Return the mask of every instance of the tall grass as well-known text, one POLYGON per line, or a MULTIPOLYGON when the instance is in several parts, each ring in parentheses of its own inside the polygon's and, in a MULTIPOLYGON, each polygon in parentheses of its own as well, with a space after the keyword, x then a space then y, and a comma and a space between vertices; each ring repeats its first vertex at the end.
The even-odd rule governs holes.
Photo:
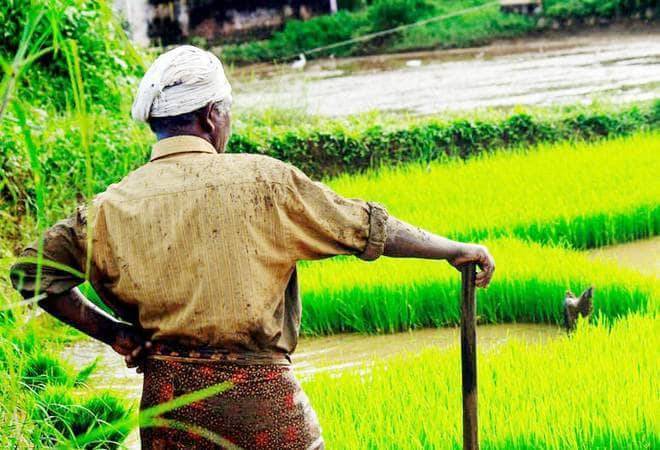
MULTIPOLYGON (((304 265, 300 273, 303 297, 302 332, 309 334, 324 334, 347 331, 378 333, 399 331, 414 328, 456 325, 459 321, 460 274, 446 263, 420 260, 398 260, 384 258, 373 263, 367 263, 342 259, 304 265)), ((611 262, 593 261, 576 251, 525 243, 515 239, 503 239, 486 243, 497 261, 497 271, 490 286, 478 293, 477 315, 481 323, 515 322, 562 323, 562 302, 567 288, 579 293, 591 285, 595 286, 595 315, 610 319, 638 311, 656 310, 660 285, 656 279, 622 268, 611 262)))
POLYGON ((413 165, 401 168, 384 169, 361 176, 342 176, 330 182, 331 186, 344 195, 380 201, 397 217, 440 234, 463 240, 481 240, 488 237, 513 236, 544 243, 567 244, 575 248, 590 248, 652 236, 660 233, 660 185, 657 181, 660 165, 660 134, 656 132, 592 144, 570 143, 547 145, 514 154, 497 154, 464 162, 432 163, 427 166, 413 165))
MULTIPOLYGON (((574 336, 559 338, 544 344, 529 344, 513 341, 493 351, 479 354, 479 413, 481 446, 485 449, 654 449, 660 444, 660 407, 658 397, 660 374, 657 362, 660 343, 658 316, 641 317, 637 315, 618 322, 611 328, 602 325, 581 327, 574 336)), ((418 355, 403 356, 383 361, 372 368, 320 374, 302 384, 318 414, 328 447, 335 449, 461 449, 460 351, 456 347, 448 352, 430 348, 418 355)))
POLYGON ((55 343, 65 335, 64 331, 32 322, 26 322, 22 314, 16 313, 13 319, 0 323, 0 369, 4 375, 0 388, 0 448, 52 448, 54 444, 77 438, 78 434, 96 432, 96 439, 79 448, 116 448, 128 433, 129 428, 109 426, 111 422, 125 420, 133 414, 115 394, 96 390, 86 385, 87 379, 96 366, 95 362, 78 372, 62 361, 57 352, 60 346, 55 343))

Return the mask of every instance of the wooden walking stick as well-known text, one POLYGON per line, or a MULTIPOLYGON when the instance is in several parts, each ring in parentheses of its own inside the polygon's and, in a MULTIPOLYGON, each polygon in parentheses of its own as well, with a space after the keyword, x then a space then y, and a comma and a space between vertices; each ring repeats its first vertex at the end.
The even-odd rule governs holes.
POLYGON ((477 392, 476 336, 476 289, 475 285, 476 275, 476 263, 469 263, 461 266, 462 280, 461 305, 461 351, 462 373, 463 419, 463 450, 478 450, 477 392))

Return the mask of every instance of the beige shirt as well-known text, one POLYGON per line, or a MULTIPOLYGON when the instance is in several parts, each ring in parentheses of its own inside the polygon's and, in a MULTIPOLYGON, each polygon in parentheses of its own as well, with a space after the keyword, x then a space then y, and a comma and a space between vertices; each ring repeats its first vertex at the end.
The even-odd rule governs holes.
MULTIPOLYGON (((293 166, 265 156, 244 154, 218 154, 207 141, 193 136, 179 136, 159 141, 153 148, 151 160, 96 197, 88 215, 84 207, 79 207, 77 213, 48 230, 44 243, 44 257, 84 272, 87 248, 86 221, 90 220, 92 285, 110 291, 119 301, 115 312, 126 306, 137 311, 139 323, 155 340, 173 340, 182 344, 221 346, 232 350, 294 352, 300 327, 301 308, 296 271, 296 261, 317 259, 350 253, 369 261, 382 255, 386 234, 387 212, 377 204, 341 197, 322 184, 314 182, 293 166)), ((40 290, 59 294, 82 282, 80 278, 57 269, 44 267, 40 290)), ((12 270, 12 279, 25 297, 34 295, 36 267, 30 264, 17 264, 12 270)), ((35 242, 24 251, 23 256, 37 255, 35 242)))

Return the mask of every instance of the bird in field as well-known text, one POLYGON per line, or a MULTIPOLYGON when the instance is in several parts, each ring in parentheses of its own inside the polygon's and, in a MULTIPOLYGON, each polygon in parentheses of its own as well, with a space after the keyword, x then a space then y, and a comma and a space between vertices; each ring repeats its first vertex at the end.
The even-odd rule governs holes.
POLYGON ((563 303, 564 315, 564 325, 567 331, 570 332, 575 329, 579 315, 586 319, 589 317, 593 310, 593 296, 594 288, 592 286, 587 289, 577 298, 569 289, 567 292, 563 303))
POLYGON ((303 53, 299 54, 299 59, 295 61, 291 64, 291 68, 295 69, 300 70, 304 69, 305 66, 307 61, 305 56, 303 53))

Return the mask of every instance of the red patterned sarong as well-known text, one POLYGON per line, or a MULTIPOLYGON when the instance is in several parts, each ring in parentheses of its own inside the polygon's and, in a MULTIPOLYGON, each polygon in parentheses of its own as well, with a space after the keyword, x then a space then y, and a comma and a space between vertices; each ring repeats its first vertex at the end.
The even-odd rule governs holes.
POLYGON ((179 396, 222 383, 229 382, 233 385, 223 392, 165 413, 161 417, 169 423, 177 423, 176 427, 143 427, 140 431, 142 449, 212 449, 227 448, 256 449, 323 449, 324 445, 317 417, 294 375, 289 361, 283 357, 278 361, 247 362, 241 355, 193 350, 185 352, 172 350, 158 345, 144 363, 144 382, 141 409, 168 402, 179 396), (214 436, 220 437, 228 445, 221 445, 214 436), (206 431, 212 434, 210 438, 206 431))

